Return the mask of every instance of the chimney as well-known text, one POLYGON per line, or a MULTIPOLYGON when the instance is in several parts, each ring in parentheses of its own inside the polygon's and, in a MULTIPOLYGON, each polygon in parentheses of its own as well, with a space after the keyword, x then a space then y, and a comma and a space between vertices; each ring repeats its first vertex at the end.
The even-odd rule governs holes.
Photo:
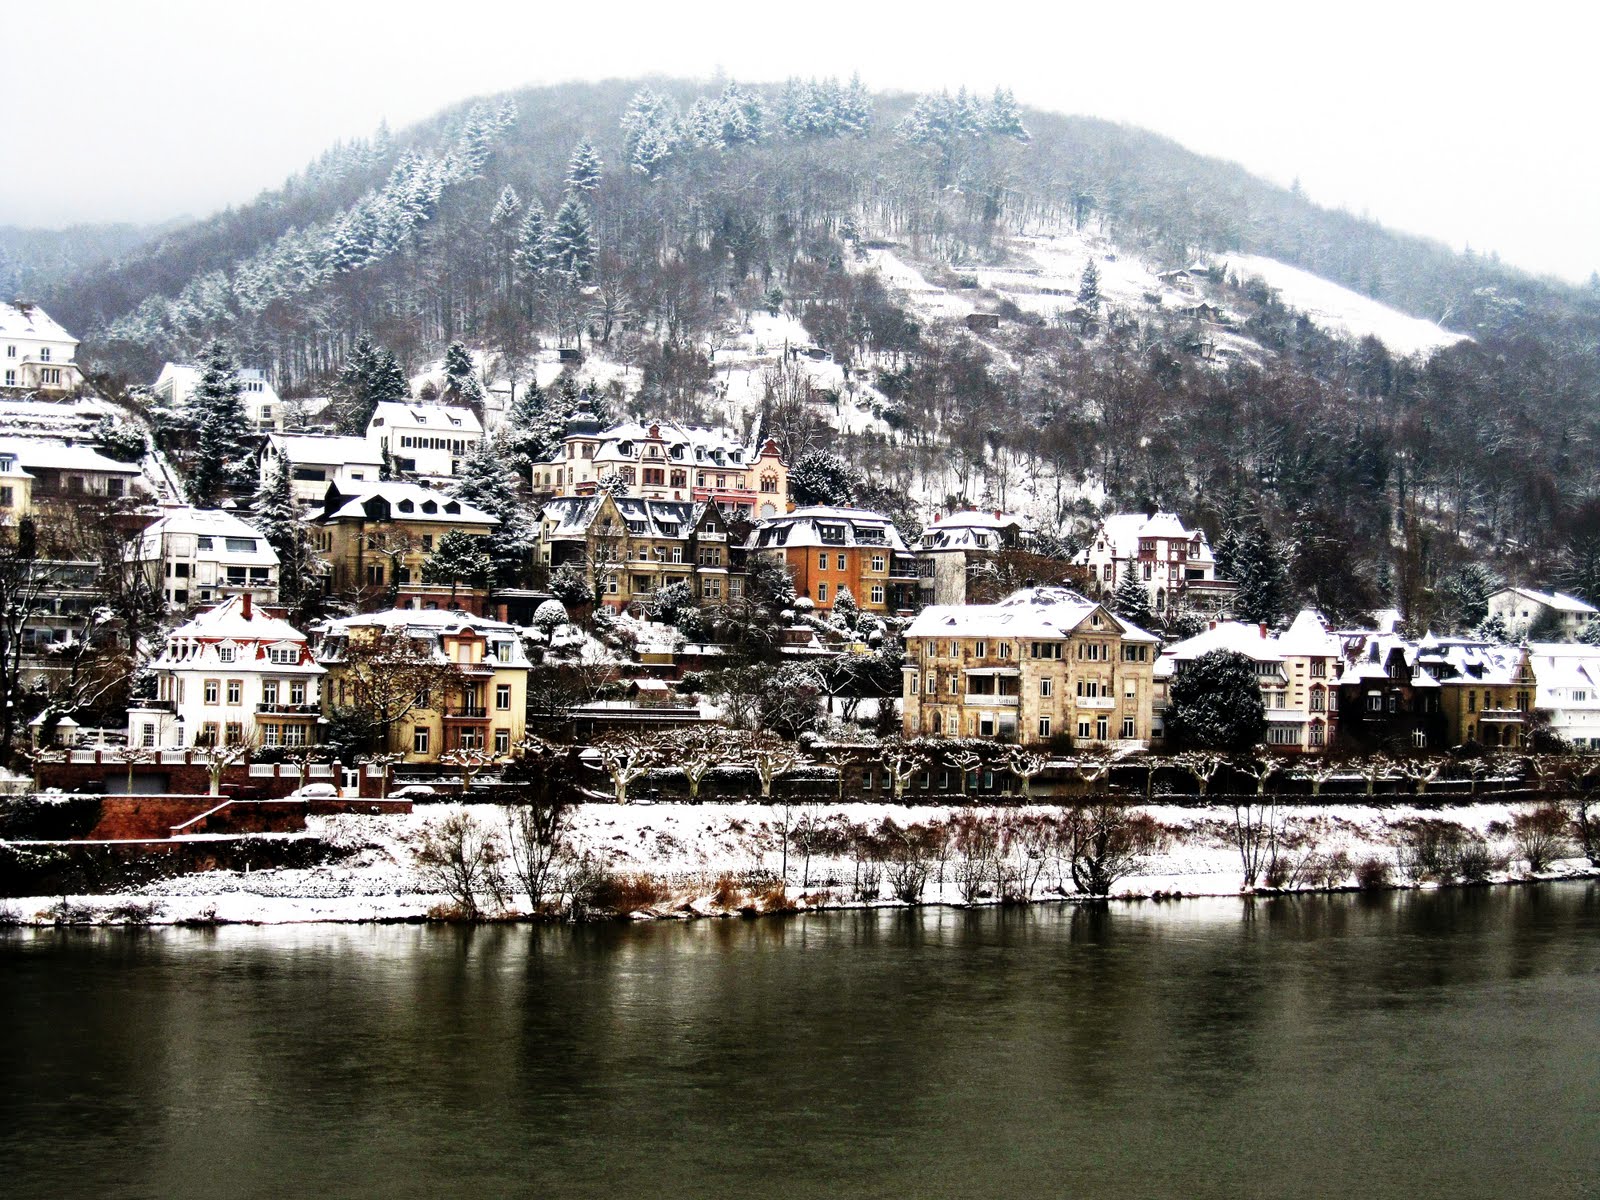
POLYGON ((244 620, 251 620, 253 615, 252 610, 252 594, 249 590, 242 592, 242 616, 244 620))
POLYGON ((1267 623, 1263 622, 1259 624, 1259 632, 1260 636, 1263 640, 1267 638, 1268 634, 1268 628, 1267 623))
POLYGON ((1003 515, 1001 510, 993 510, 993 515, 996 520, 1001 519, 1003 515))

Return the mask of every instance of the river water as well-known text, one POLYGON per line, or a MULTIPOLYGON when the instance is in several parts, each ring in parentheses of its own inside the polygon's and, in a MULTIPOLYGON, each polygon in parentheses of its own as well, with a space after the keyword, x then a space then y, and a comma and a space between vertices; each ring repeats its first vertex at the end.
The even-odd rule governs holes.
POLYGON ((853 912, 783 919, 549 929, 301 926, 190 931, 43 931, 0 934, 0 1184, 9 1196, 1245 1197, 1600 1196, 1600 885, 1579 883, 1445 892, 965 911, 853 912))

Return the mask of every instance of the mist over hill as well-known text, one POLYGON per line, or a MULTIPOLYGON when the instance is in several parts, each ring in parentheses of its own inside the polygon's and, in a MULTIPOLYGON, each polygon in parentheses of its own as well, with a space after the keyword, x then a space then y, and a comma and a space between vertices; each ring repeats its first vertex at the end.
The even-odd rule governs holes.
POLYGON ((188 357, 218 336, 293 394, 326 389, 360 337, 371 337, 416 371, 462 340, 490 375, 515 387, 537 378, 540 349, 582 346, 585 376, 619 410, 716 421, 741 414, 717 368, 775 319, 829 354, 828 372, 765 371, 743 415, 816 464, 823 498, 874 501, 913 523, 953 503, 1025 507, 1069 541, 1098 506, 1178 508, 1223 534, 1262 529, 1281 561, 1285 588, 1337 615, 1392 601, 1420 621, 1458 605, 1466 562, 1486 557, 1523 582, 1558 582, 1593 596, 1600 578, 1595 398, 1600 385, 1600 296, 1310 204, 1304 197, 1137 128, 1017 108, 1006 95, 883 95, 826 79, 761 89, 656 78, 532 89, 457 106, 413 128, 334 147, 280 189, 237 209, 170 230, 48 290, 50 312, 86 338, 84 357, 113 378, 147 382, 163 359, 188 357), (1345 290, 1438 327, 1439 338, 1399 338, 1385 309, 1362 325, 1345 290), (1339 285, 1321 315, 1298 277, 1281 266, 1339 285))

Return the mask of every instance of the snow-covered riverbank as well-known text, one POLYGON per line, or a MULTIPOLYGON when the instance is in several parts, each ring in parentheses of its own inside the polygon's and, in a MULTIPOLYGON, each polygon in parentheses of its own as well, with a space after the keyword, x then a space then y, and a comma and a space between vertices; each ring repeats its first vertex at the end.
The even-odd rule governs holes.
MULTIPOLYGON (((899 826, 940 824, 958 814, 1013 818, 1056 813, 1052 808, 964 809, 855 804, 784 807, 754 804, 595 806, 577 808, 571 834, 573 848, 620 876, 648 876, 654 896, 639 915, 669 917, 762 911, 775 906, 809 908, 896 903, 886 869, 875 901, 862 899, 862 854, 834 848, 806 855, 798 824, 876 829, 887 819, 899 826), (785 870, 785 822, 789 828, 786 888, 775 888, 785 870)), ((503 840, 508 838, 507 811, 494 805, 440 806, 394 817, 312 817, 307 833, 347 852, 339 862, 305 869, 217 870, 177 876, 116 895, 34 897, 0 901, 0 915, 10 924, 76 923, 339 922, 418 920, 448 904, 448 896, 429 891, 417 867, 414 851, 426 827, 462 811, 503 840)), ((1488 852, 1481 880, 1492 883, 1598 874, 1570 843, 1544 871, 1529 872, 1513 830, 1515 818, 1531 809, 1523 804, 1477 803, 1437 808, 1336 804, 1279 809, 1271 819, 1279 838, 1277 853, 1290 890, 1354 886, 1361 864, 1382 863, 1396 886, 1410 884, 1404 867, 1406 831, 1419 821, 1449 822, 1488 852)), ((1154 805, 1136 807, 1158 824, 1154 843, 1110 890, 1113 898, 1240 895, 1244 885, 1233 808, 1154 805)), ((1073 898, 1063 860, 1019 843, 994 853, 998 871, 1013 868, 1030 879, 1027 895, 1039 901, 1073 898)), ((998 902, 994 881, 975 887, 964 855, 954 847, 929 858, 922 903, 956 903, 977 891, 977 903, 998 902)), ((512 915, 526 908, 525 897, 513 896, 506 907, 512 915)))

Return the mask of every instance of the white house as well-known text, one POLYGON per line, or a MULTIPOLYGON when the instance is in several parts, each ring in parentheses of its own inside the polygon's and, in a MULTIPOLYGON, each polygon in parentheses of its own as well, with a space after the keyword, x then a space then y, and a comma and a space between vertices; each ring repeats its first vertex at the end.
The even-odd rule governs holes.
MULTIPOLYGON (((286 405, 262 371, 254 368, 238 368, 237 373, 241 386, 240 400, 251 423, 258 429, 283 429, 286 405)), ((152 387, 154 395, 168 406, 176 408, 188 402, 201 378, 202 370, 197 366, 167 362, 152 387)))
POLYGON ((1151 515, 1128 513, 1107 516, 1088 546, 1073 561, 1087 568, 1091 592, 1108 597, 1129 571, 1146 587, 1152 612, 1161 616, 1171 611, 1193 611, 1226 616, 1238 585, 1217 578, 1215 560, 1203 529, 1188 530, 1176 514, 1157 512, 1151 515))
POLYGON ((0 456, 9 457, 31 477, 30 498, 32 502, 59 501, 70 503, 116 500, 139 495, 147 489, 140 465, 112 460, 90 446, 43 438, 0 438, 0 456))
POLYGON ((972 570, 1006 550, 1026 549, 1032 542, 1035 532, 1033 523, 1028 517, 997 511, 960 511, 945 515, 936 515, 933 522, 925 528, 919 542, 913 549, 922 571, 922 601, 926 604, 964 604, 967 600, 969 577, 972 570))
POLYGON ((142 533, 136 555, 153 579, 160 578, 167 605, 177 609, 212 604, 234 595, 249 594, 257 604, 276 602, 279 579, 279 558, 261 532, 226 511, 177 507, 164 509, 161 516, 142 533))
POLYGON ((83 383, 83 376, 74 359, 79 342, 35 304, 20 300, 9 303, 0 302, 0 386, 52 393, 72 392, 83 383))
POLYGON ((1549 731, 1581 750, 1600 750, 1600 648, 1579 643, 1539 642, 1528 645, 1529 663, 1536 679, 1536 711, 1547 719, 1549 731))
POLYGON ((1600 611, 1579 599, 1559 592, 1547 593, 1520 587, 1505 587, 1491 595, 1488 601, 1488 612, 1491 617, 1500 617, 1512 638, 1525 637, 1537 625, 1547 626, 1550 632, 1558 632, 1563 640, 1576 641, 1595 619, 1600 611))
POLYGON ((169 634, 161 653, 150 665, 157 678, 158 700, 130 704, 128 735, 130 747, 217 745, 257 738, 263 746, 302 746, 317 741, 323 668, 314 661, 305 636, 286 621, 255 605, 247 592, 203 612, 169 634))
POLYGON ((283 459, 289 462, 292 494, 298 502, 321 503, 331 482, 342 492, 358 491, 363 485, 378 481, 381 473, 381 454, 365 438, 349 436, 277 434, 269 434, 260 456, 260 479, 265 486, 283 459))
POLYGON ((377 405, 366 431, 366 439, 374 452, 380 456, 387 449, 396 471, 428 481, 446 481, 458 475, 463 461, 473 450, 484 434, 478 418, 470 409, 429 403, 382 402, 377 405))

